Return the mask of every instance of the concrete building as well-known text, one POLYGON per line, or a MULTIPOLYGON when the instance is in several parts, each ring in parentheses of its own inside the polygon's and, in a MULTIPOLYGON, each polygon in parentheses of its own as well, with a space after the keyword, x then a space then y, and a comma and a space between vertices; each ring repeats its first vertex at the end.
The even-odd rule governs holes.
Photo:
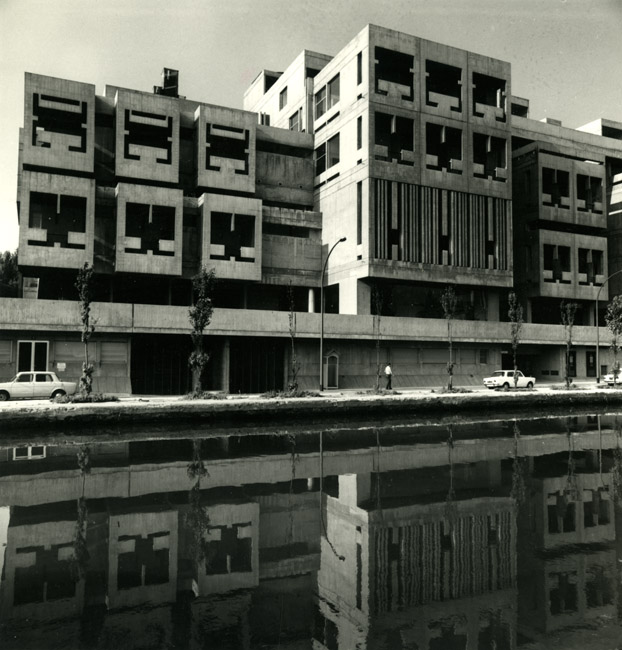
MULTIPOLYGON (((369 24, 334 57, 304 50, 284 72, 262 71, 244 94, 244 110, 215 106, 179 96, 177 71, 167 70, 164 84, 151 93, 108 86, 101 97, 91 85, 27 73, 18 180, 20 227, 19 265, 24 279, 19 299, 1 299, 8 323, 0 336, 0 373, 6 376, 23 369, 55 369, 73 378, 79 373, 82 355, 75 304, 74 276, 85 261, 94 266, 97 332, 93 339, 97 389, 125 393, 179 393, 188 390, 189 325, 186 310, 192 299, 191 279, 201 266, 214 269, 220 281, 215 296, 216 314, 209 330, 211 359, 207 386, 235 393, 285 388, 290 380, 290 335, 295 333, 300 387, 315 388, 319 383, 319 287, 325 262, 325 341, 321 373, 326 388, 372 388, 377 371, 376 342, 380 341, 380 363, 392 360, 397 387, 443 383, 448 359, 446 326, 439 298, 446 285, 454 286, 459 302, 452 333, 456 346, 456 383, 477 384, 489 371, 510 365, 507 293, 515 288, 524 304, 527 323, 519 352, 521 368, 542 380, 564 374, 559 310, 562 298, 579 303, 570 372, 577 377, 596 377, 594 301, 598 293, 604 307, 609 294, 608 275, 622 268, 621 238, 616 219, 622 198, 622 124, 602 119, 578 130, 528 119, 529 101, 513 96, 509 63, 369 24)), ((609 365, 608 352, 602 349, 601 365, 609 365)))

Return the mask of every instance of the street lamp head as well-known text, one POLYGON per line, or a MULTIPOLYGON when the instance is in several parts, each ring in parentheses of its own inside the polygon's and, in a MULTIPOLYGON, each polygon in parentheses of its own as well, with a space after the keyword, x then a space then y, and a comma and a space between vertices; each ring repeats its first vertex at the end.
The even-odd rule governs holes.
POLYGON ((347 238, 345 236, 340 239, 339 238, 339 242, 345 242, 347 238))

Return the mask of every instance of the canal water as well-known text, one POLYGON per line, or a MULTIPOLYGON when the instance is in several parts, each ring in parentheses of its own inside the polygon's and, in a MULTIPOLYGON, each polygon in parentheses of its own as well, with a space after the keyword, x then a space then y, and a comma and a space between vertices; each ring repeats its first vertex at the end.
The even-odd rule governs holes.
POLYGON ((473 416, 416 423, 398 421, 267 429, 147 431, 104 430, 86 435, 39 431, 0 441, 0 649, 279 649, 493 650, 566 648, 593 650, 621 648, 622 486, 622 413, 579 414, 568 417, 508 419, 473 416))

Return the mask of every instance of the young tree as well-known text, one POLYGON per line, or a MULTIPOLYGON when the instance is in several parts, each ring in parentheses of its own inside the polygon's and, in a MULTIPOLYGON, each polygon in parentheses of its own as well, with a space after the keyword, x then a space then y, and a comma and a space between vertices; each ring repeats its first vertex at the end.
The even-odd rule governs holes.
POLYGON ((84 344, 85 356, 82 368, 82 374, 79 381, 80 392, 84 397, 88 397, 92 391, 92 386, 94 367, 89 360, 89 341, 95 329, 95 325, 91 318, 92 289, 93 267, 86 261, 83 267, 79 270, 75 284, 78 293, 80 305, 80 314, 82 326, 81 340, 84 344))
POLYGON ((612 335, 611 349, 614 356, 613 374, 615 387, 620 366, 618 359, 618 354, 620 347, 620 336, 622 333, 622 295, 617 295, 608 303, 605 319, 606 324, 612 335))
POLYGON ((444 317, 447 322, 447 331, 449 350, 449 360, 447 364, 448 381, 447 388, 449 391, 453 390, 453 370, 454 366, 453 357, 452 335, 451 326, 457 310, 457 297, 454 289, 450 284, 443 292, 440 299, 444 317))
POLYGON ((381 374, 380 363, 380 343, 381 335, 380 333, 381 317, 383 302, 382 294, 377 284, 374 284, 372 291, 372 300, 374 312, 373 321, 373 325, 376 353, 376 392, 379 392, 380 388, 380 380, 381 374))
POLYGON ((6 251, 0 254, 0 284, 4 284, 13 287, 17 287, 18 281, 17 250, 13 251, 14 252, 6 251))
POLYGON ((289 307, 289 330, 291 345, 290 374, 290 379, 288 387, 289 391, 298 392, 298 383, 297 378, 301 365, 297 357, 295 344, 296 340, 296 318, 294 296, 292 285, 290 280, 287 294, 289 307))
POLYGON ((523 321, 523 310, 522 306, 518 300, 516 293, 513 291, 509 293, 508 300, 508 315, 511 325, 511 344, 513 355, 514 379, 514 386, 516 389, 518 380, 517 351, 520 342, 520 338, 523 321))
POLYGON ((198 274, 192 278, 192 282, 194 298, 194 305, 189 308, 189 320, 192 327, 191 337, 194 349, 190 355, 188 363, 193 375, 193 391, 197 394, 202 391, 202 374, 210 358, 209 353, 205 352, 203 346, 204 331, 211 321, 214 310, 212 296, 215 283, 215 273, 214 269, 207 271, 203 266, 198 274))
POLYGON ((566 388, 570 388, 571 380, 569 375, 570 359, 570 354, 572 346, 572 332, 575 320, 576 312, 578 307, 577 303, 562 300, 561 305, 561 321, 564 327, 566 348, 565 353, 565 376, 566 388))

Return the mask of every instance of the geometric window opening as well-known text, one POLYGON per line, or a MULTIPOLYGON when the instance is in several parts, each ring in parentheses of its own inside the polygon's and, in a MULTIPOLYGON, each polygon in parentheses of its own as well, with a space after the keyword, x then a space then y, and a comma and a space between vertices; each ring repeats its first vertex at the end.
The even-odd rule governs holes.
POLYGON ((125 252, 130 253, 145 254, 151 250, 153 255, 174 256, 175 224, 175 208, 171 206, 150 205, 130 202, 126 202, 126 223, 125 236, 129 238, 140 239, 139 246, 129 246, 125 248, 125 252))
POLYGON ((414 101, 414 56, 379 47, 375 47, 375 93, 387 96, 394 95, 403 100, 414 101))
POLYGON ((459 113, 462 109, 462 87, 461 83, 462 72, 461 68, 429 60, 426 60, 426 104, 430 106, 446 105, 450 107, 450 110, 459 113))
POLYGON ((204 547, 206 559, 205 566, 206 575, 211 575, 237 573, 247 573, 252 571, 252 537, 247 534, 251 526, 251 522, 242 524, 234 524, 230 526, 224 526, 210 527, 208 533, 209 537, 214 539, 204 542, 204 547))
POLYGON ((473 75, 473 114, 482 117, 488 112, 486 107, 492 107, 496 121, 502 122, 506 121, 505 111, 506 103, 506 84, 505 80, 474 72, 473 75))
POLYGON ((570 204, 569 172, 561 170, 544 167, 542 169, 542 204, 546 206, 554 206, 569 210, 570 204))
POLYGON ((339 102, 340 96, 340 76, 338 74, 328 82, 326 86, 322 87, 315 95, 315 119, 318 119, 339 102))
POLYGON ((316 176, 321 174, 327 169, 339 163, 340 157, 340 137, 338 133, 326 142, 321 144, 315 151, 316 168, 315 172, 316 176))
POLYGON ((127 551, 119 553, 117 559, 117 590, 131 589, 145 585, 166 584, 169 580, 169 532, 151 533, 146 538, 139 535, 132 536, 126 535, 119 536, 118 541, 122 542, 127 551))
POLYGON ((428 169, 439 170, 446 170, 450 173, 462 174, 462 130, 428 122, 426 125, 426 165, 428 169))
POLYGON ((602 285, 602 281, 597 281, 597 276, 603 276, 603 251, 580 248, 578 250, 578 263, 579 285, 593 285, 598 286, 602 285))
POLYGON ((235 174, 249 175, 249 165, 250 137, 249 130, 230 126, 206 123, 206 156, 205 169, 213 171, 220 171, 224 161, 228 162, 227 166, 232 168, 235 174))
POLYGON ((473 133, 473 151, 474 177, 485 178, 491 177, 495 180, 505 181, 507 176, 506 143, 505 139, 483 134, 473 133))
POLYGON ((136 110, 125 109, 124 158, 130 160, 153 162, 172 165, 173 117, 164 115, 136 110))
POLYGON ((577 572, 569 572, 567 573, 555 573, 549 574, 549 579, 552 584, 549 595, 550 614, 555 615, 578 611, 578 599, 577 572))
POLYGON ((211 246, 210 259, 230 261, 255 262, 255 216, 233 213, 211 212, 211 246))
POLYGON ((34 93, 33 100, 32 146, 47 148, 66 147, 66 151, 86 153, 87 144, 86 136, 87 112, 87 102, 34 93))
POLYGON ((578 211, 591 211, 597 213, 602 213, 602 179, 597 177, 592 177, 585 175, 577 174, 577 207, 578 211))
POLYGON ((37 602, 44 602, 69 598, 74 598, 76 591, 76 583, 72 574, 70 563, 66 559, 68 550, 73 546, 66 544, 53 545, 48 551, 41 546, 17 549, 17 555, 23 554, 27 556, 29 561, 16 568, 14 578, 14 605, 20 605, 37 602))
POLYGON ((569 284, 571 281, 568 275, 564 276, 564 274, 569 274, 571 270, 571 262, 570 247, 545 244, 543 246, 543 261, 544 281, 549 282, 557 282, 569 284))
POLYGON ((375 159, 389 162, 396 161, 400 164, 412 166, 414 162, 414 120, 380 112, 375 112, 375 118, 375 159))
POLYGON ((38 192, 30 192, 30 205, 28 219, 29 228, 47 231, 44 240, 39 239, 29 240, 29 245, 53 247, 57 244, 62 248, 85 249, 85 244, 71 241, 70 233, 85 233, 86 227, 87 197, 38 192))

